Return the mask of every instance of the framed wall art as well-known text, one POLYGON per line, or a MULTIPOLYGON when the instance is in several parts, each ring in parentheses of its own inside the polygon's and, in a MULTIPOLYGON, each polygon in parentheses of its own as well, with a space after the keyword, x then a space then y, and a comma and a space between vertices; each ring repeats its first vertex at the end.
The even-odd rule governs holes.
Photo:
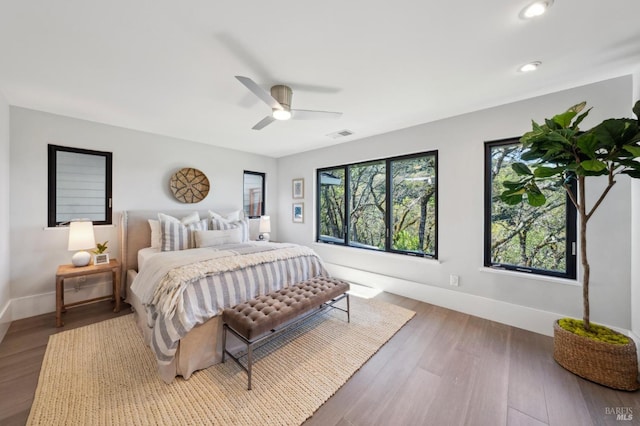
POLYGON ((300 199, 304 198, 304 180, 303 178, 299 178, 297 179, 293 179, 292 182, 292 198, 295 199, 300 199))
POLYGON ((292 221, 295 223, 303 223, 304 221, 304 203, 293 203, 292 208, 292 221))

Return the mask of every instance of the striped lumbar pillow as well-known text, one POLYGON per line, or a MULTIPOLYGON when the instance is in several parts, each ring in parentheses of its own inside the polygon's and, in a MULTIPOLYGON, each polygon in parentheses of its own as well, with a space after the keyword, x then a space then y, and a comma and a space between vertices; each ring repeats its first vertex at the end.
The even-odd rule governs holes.
POLYGON ((229 221, 224 219, 211 217, 211 230, 227 230, 237 228, 241 228, 241 241, 245 242, 249 241, 249 223, 248 219, 244 219, 236 221, 229 221))
POLYGON ((161 251, 172 251, 188 249, 196 247, 195 242, 195 235, 194 231, 199 230, 207 230, 207 219, 200 220, 196 212, 182 219, 178 219, 171 216, 160 213, 158 215, 161 231, 161 251))

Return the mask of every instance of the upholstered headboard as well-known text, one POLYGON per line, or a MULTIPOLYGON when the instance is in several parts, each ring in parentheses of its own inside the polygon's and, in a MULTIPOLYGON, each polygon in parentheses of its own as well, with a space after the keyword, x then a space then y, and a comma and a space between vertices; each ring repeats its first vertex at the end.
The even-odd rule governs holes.
MULTIPOLYGON (((138 271, 138 250, 151 246, 151 232, 148 219, 158 219, 158 213, 168 214, 177 218, 181 218, 193 212, 193 209, 185 210, 136 210, 124 211, 121 216, 120 237, 120 258, 122 262, 122 282, 127 284, 127 271, 132 270, 138 271)), ((250 219, 250 239, 256 239, 259 219, 250 219)), ((201 218, 208 218, 208 210, 200 210, 199 208, 198 212, 201 218)))

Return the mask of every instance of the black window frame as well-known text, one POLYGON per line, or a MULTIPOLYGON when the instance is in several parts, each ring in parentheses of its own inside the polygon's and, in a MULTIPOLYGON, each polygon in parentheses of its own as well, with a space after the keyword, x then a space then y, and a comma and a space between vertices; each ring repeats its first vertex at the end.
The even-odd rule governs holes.
POLYGON ((105 165, 106 169, 105 174, 105 220, 101 221, 91 221, 95 225, 112 225, 112 180, 113 174, 112 170, 113 160, 113 154, 110 152, 48 144, 48 227, 55 227, 67 225, 69 221, 57 221, 56 201, 57 195, 57 152, 68 152, 80 154, 93 155, 105 157, 105 165))
POLYGON ((266 185, 266 173, 262 172, 259 172, 244 170, 243 175, 243 212, 247 218, 259 218, 265 215, 266 209, 266 196, 265 198, 266 193, 265 189, 266 185), (250 175, 259 176, 262 178, 261 193, 261 215, 250 215, 245 211, 244 206, 245 177, 246 175, 250 175))
POLYGON ((439 192, 439 173, 438 150, 422 152, 369 160, 316 169, 316 207, 315 211, 316 219, 316 242, 384 253, 390 253, 432 259, 438 259, 438 248, 439 192), (435 206, 434 253, 422 253, 414 251, 393 249, 390 224, 392 219, 392 175, 390 171, 392 162, 427 156, 434 156, 435 184, 434 199, 435 206), (350 193, 349 167, 371 164, 378 162, 385 162, 385 210, 385 242, 384 249, 376 249, 350 244, 349 236, 350 226, 349 218, 350 214, 348 201, 350 193), (321 193, 320 187, 321 183, 321 174, 329 171, 343 169, 345 178, 344 202, 345 210, 343 220, 344 228, 342 232, 343 241, 339 241, 327 239, 322 239, 320 229, 321 223, 320 219, 321 193))
MULTIPOLYGON (((484 154, 484 242, 484 266, 490 268, 506 270, 530 274, 547 276, 570 279, 576 279, 577 275, 577 211, 569 196, 565 190, 565 225, 566 235, 565 254, 566 272, 562 272, 502 263, 492 262, 491 258, 492 224, 492 160, 491 153, 493 147, 520 144, 520 137, 489 141, 485 141, 484 154)), ((575 185, 570 184, 571 189, 575 195, 575 185)))

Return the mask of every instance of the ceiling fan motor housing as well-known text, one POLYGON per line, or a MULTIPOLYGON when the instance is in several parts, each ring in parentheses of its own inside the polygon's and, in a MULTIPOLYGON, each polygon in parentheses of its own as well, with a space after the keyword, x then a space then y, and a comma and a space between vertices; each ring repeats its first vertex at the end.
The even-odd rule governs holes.
POLYGON ((292 91, 290 87, 283 85, 276 85, 270 88, 271 95, 286 111, 290 111, 291 105, 292 95, 292 91))

